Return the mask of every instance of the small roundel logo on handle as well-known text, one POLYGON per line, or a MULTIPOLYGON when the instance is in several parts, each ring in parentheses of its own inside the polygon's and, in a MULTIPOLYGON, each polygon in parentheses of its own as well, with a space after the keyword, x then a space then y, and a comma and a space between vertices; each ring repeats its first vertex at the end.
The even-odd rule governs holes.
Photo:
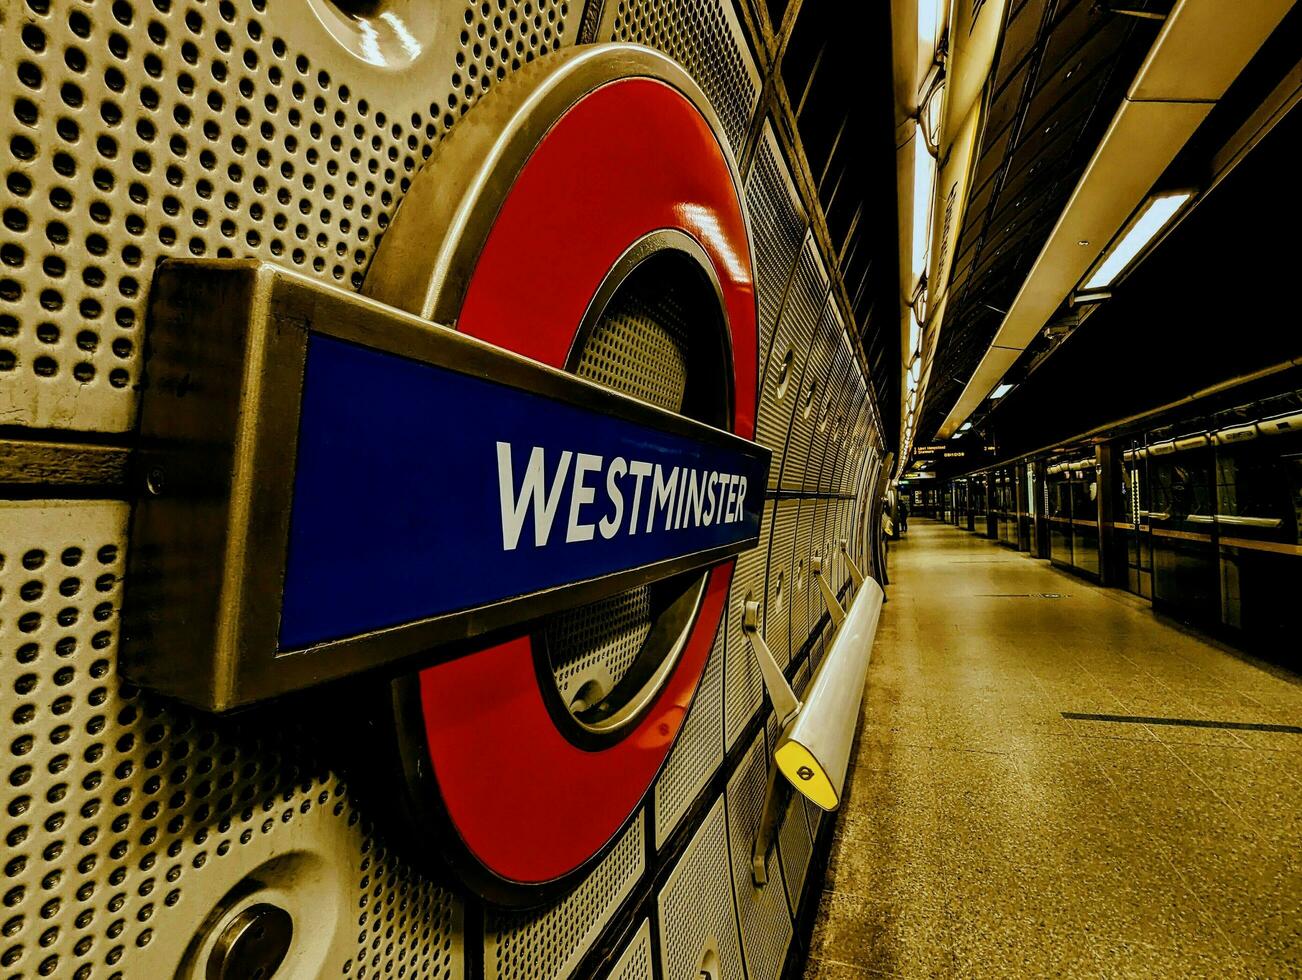
POLYGON ((802 765, 797 771, 798 776, 802 781, 807 781, 813 778, 814 774, 813 770, 808 765, 802 765))

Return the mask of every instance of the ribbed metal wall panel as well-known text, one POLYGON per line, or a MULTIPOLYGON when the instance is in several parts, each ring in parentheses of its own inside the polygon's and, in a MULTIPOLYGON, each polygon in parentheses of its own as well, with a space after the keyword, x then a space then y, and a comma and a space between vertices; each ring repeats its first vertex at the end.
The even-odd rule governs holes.
POLYGON ((828 303, 822 309, 814 332, 807 367, 800 380, 795 412, 792 420, 781 484, 783 490, 816 492, 819 461, 812 456, 812 447, 821 410, 832 396, 831 386, 836 382, 832 374, 838 335, 842 329, 839 315, 834 304, 828 303))
POLYGON ((764 692, 762 678, 754 656, 742 630, 742 607, 748 594, 757 600, 764 595, 768 550, 776 509, 776 501, 770 501, 766 504, 759 547, 738 557, 729 599, 726 635, 724 686, 725 747, 730 750, 743 729, 760 708, 764 692))
POLYGON ((792 283, 787 293, 762 381, 757 440, 775 452, 774 468, 770 470, 769 489, 791 486, 786 474, 787 468, 798 467, 803 474, 804 461, 802 455, 808 440, 787 445, 793 414, 798 416, 801 406, 802 386, 815 328, 825 304, 828 286, 827 276, 816 244, 811 236, 805 239, 792 283))
POLYGON ((766 641, 780 665, 785 667, 795 646, 789 629, 791 608, 796 589, 791 567, 796 543, 799 500, 779 500, 770 547, 766 601, 764 605, 764 634, 766 641))
POLYGON ((746 184, 746 204, 751 219, 756 268, 760 338, 759 347, 759 365, 762 372, 765 367, 785 292, 792 275, 807 224, 807 218, 785 158, 773 132, 771 123, 766 119, 746 184))
MULTIPOLYGON (((778 836, 778 842, 790 912, 794 921, 803 891, 812 852, 812 839, 810 835, 808 822, 804 814, 804 796, 793 791, 783 814, 778 836)), ((792 686, 798 697, 803 697, 811 675, 808 661, 801 666, 792 679, 792 686)), ((770 736, 770 751, 777 746, 770 736)))

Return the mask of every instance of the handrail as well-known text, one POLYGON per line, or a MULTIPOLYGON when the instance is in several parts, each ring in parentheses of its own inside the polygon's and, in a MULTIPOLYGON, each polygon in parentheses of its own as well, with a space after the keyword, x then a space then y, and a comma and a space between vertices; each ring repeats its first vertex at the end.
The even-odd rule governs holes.
POLYGON ((829 649, 815 673, 803 702, 796 697, 759 630, 760 606, 748 593, 743 602, 742 630, 757 660, 781 730, 752 853, 752 879, 757 887, 767 883, 767 855, 775 839, 789 788, 776 776, 780 771, 790 785, 825 811, 835 809, 841 800, 873 643, 884 598, 882 587, 872 578, 865 578, 850 558, 844 541, 840 543, 855 589, 848 610, 843 609, 823 575, 821 558, 815 555, 810 563, 836 629, 829 649))
POLYGON ((870 657, 885 594, 875 580, 867 579, 863 588, 859 589, 813 678, 802 707, 781 734, 775 754, 776 765, 799 791, 823 810, 835 810, 841 800, 870 657))

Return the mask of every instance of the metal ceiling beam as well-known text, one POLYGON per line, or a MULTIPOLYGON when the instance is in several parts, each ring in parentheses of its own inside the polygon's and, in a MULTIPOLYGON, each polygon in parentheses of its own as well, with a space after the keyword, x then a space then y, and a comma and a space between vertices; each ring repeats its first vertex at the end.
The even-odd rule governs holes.
POLYGON ((985 400, 1138 209, 1178 153, 1292 6, 1291 0, 1243 0, 1229 5, 1217 0, 1180 0, 1169 16, 1109 128, 980 363, 938 431, 936 438, 951 437, 985 400))

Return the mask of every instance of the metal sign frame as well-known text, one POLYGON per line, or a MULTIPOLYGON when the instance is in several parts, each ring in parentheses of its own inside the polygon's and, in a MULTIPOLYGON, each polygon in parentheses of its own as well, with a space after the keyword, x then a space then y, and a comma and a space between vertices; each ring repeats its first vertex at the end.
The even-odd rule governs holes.
POLYGON ((132 518, 131 591, 125 611, 125 667, 131 679, 210 710, 222 710, 423 654, 425 664, 453 658, 470 649, 463 641, 509 630, 537 617, 726 559, 758 544, 759 507, 745 525, 754 531, 728 544, 467 608, 288 650, 278 645, 306 366, 310 338, 331 338, 525 392, 717 449, 759 468, 746 502, 762 500, 770 453, 755 443, 389 307, 269 264, 245 260, 181 261, 161 265, 154 284, 148 385, 143 401, 138 461, 145 489, 132 518))

